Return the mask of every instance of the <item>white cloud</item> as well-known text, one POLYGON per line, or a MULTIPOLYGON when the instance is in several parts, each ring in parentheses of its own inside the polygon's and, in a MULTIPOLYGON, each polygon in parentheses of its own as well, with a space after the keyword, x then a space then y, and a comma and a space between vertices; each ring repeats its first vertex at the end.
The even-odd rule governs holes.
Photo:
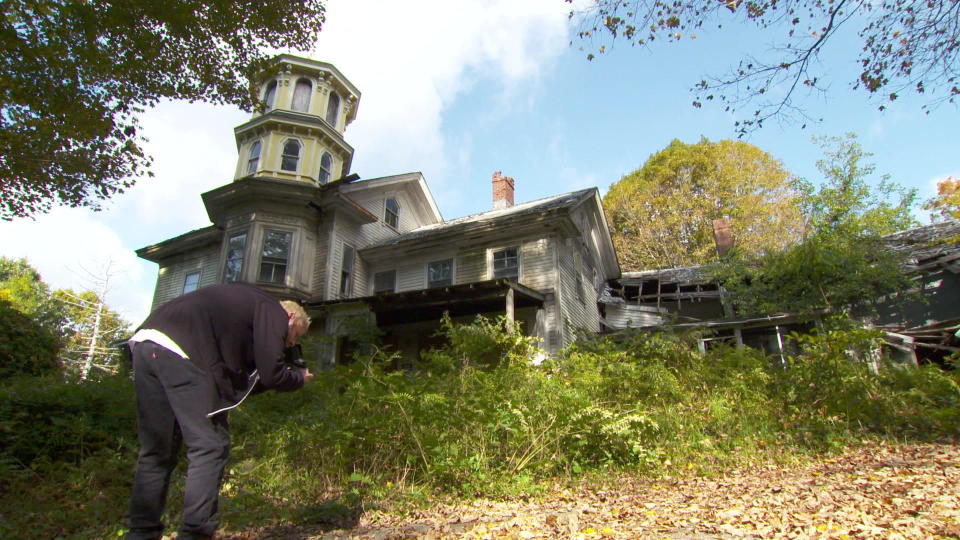
POLYGON ((512 1, 508 0, 451 2, 444 0, 430 0, 409 2, 332 0, 328 5, 327 23, 317 44, 315 57, 335 64, 362 92, 357 121, 347 131, 347 140, 357 149, 354 170, 367 177, 416 170, 424 171, 435 193, 442 193, 465 152, 444 138, 442 131, 443 113, 463 92, 480 85, 504 102, 525 101, 522 85, 535 84, 543 69, 567 49, 567 4, 553 0, 512 1))
POLYGON ((112 276, 107 297, 108 305, 125 316, 131 322, 136 323, 148 313, 152 297, 153 279, 132 251, 125 246, 118 234, 101 222, 95 214, 83 209, 60 208, 33 221, 27 220, 0 223, 0 235, 4 239, 2 255, 15 258, 26 258, 41 274, 43 280, 53 288, 72 288, 76 290, 99 289, 89 274, 102 275, 109 261, 112 276))

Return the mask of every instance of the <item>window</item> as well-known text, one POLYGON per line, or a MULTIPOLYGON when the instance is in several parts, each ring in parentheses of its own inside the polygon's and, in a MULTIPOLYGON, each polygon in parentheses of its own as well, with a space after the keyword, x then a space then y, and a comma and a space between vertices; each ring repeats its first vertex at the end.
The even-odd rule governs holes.
POLYGON ((292 110, 300 112, 308 112, 310 103, 313 86, 309 80, 301 78, 297 82, 295 86, 291 108, 292 110))
POLYGON ((330 180, 333 159, 330 153, 324 152, 321 158, 320 169, 319 176, 318 177, 319 183, 324 184, 330 180))
POLYGON ((183 288, 182 294, 186 294, 193 291, 197 290, 199 286, 200 276, 200 272, 198 271, 196 272, 188 273, 185 278, 183 288))
POLYGON ((291 232, 276 231, 266 230, 264 237, 258 281, 270 283, 283 284, 285 280, 292 236, 291 232))
POLYGON ((253 143, 250 148, 249 153, 248 161, 247 174, 253 174, 257 171, 261 149, 261 142, 258 140, 253 143))
POLYGON ((352 292, 352 276, 354 264, 355 252, 354 248, 344 243, 343 248, 343 257, 341 267, 340 287, 339 289, 341 297, 348 297, 352 292))
POLYGON ((246 232, 242 232, 233 235, 229 238, 226 257, 224 280, 227 282, 239 281, 242 275, 246 238, 246 232))
POLYGON ((300 142, 291 138, 284 144, 282 156, 281 170, 295 172, 298 170, 298 165, 300 153, 300 142))
POLYGON ((265 110, 269 111, 273 108, 276 96, 277 88, 277 81, 275 80, 269 83, 266 88, 264 95, 265 110))
POLYGON ((430 262, 427 267, 427 276, 428 288, 453 285, 453 259, 430 262))
POLYGON ((577 270, 575 278, 575 291, 577 299, 581 304, 585 304, 585 293, 583 280, 581 274, 577 270))
POLYGON ((340 98, 336 92, 331 91, 328 102, 326 114, 326 120, 335 130, 337 127, 337 121, 339 116, 340 98))
POLYGON ((519 276, 519 260, 517 248, 506 248, 493 252, 493 278, 497 279, 502 278, 512 279, 516 280, 519 276))
POLYGON ((389 271, 379 272, 374 275, 374 294, 380 293, 391 292, 395 291, 396 285, 396 270, 391 270, 389 271))
POLYGON ((400 208, 396 199, 390 198, 385 200, 385 205, 384 220, 386 224, 395 229, 397 229, 399 224, 399 216, 400 208))

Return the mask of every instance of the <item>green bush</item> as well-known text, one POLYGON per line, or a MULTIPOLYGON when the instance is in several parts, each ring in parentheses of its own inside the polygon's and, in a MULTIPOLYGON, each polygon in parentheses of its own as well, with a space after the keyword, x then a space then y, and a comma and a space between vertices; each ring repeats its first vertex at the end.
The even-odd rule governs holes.
MULTIPOLYGON (((532 363, 537 349, 503 320, 482 319, 467 325, 443 324, 448 345, 429 352, 410 370, 397 370, 395 356, 375 348, 351 364, 321 374, 301 392, 258 395, 231 414, 233 449, 222 492, 223 521, 232 529, 286 522, 337 522, 367 500, 401 500, 405 497, 500 495, 535 492, 552 480, 578 474, 625 471, 651 473, 702 472, 827 449, 867 436, 926 439, 960 435, 960 387, 956 370, 885 368, 874 374, 868 362, 877 336, 849 325, 835 325, 812 336, 797 338, 802 352, 785 370, 758 351, 730 347, 698 352, 695 335, 645 333, 586 339, 539 366, 532 363)), ((0 485, 10 486, 0 499, 12 518, 0 526, 0 536, 20 537, 27 526, 36 537, 113 535, 121 522, 135 458, 133 394, 129 381, 117 377, 98 384, 74 385, 48 379, 26 378, 7 381, 0 390, 0 485)), ((177 522, 179 485, 175 483, 167 522, 177 522)))
POLYGON ((65 382, 59 377, 20 377, 8 380, 0 389, 0 459, 28 466, 37 460, 78 463, 85 457, 104 449, 132 448, 136 440, 134 397, 130 379, 116 376, 95 384, 78 384, 65 382))

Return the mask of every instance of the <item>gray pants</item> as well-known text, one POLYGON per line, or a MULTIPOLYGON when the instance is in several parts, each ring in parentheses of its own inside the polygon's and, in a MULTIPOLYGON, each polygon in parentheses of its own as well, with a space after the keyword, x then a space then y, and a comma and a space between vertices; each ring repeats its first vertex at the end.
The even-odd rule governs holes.
POLYGON ((148 341, 135 344, 133 351, 134 378, 138 410, 138 430, 140 449, 130 504, 128 540, 160 539, 164 529, 162 518, 171 474, 176 464, 181 441, 187 446, 188 469, 185 488, 183 517, 178 540, 211 537, 219 524, 214 518, 217 513, 219 490, 229 451, 229 436, 226 412, 207 419, 206 414, 218 408, 218 395, 211 379, 199 367, 158 345, 148 341))

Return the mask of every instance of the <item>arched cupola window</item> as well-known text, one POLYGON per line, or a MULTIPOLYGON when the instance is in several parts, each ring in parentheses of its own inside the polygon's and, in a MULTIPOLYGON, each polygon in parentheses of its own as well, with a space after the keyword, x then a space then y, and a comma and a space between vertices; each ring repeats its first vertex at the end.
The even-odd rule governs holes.
POLYGON ((253 174, 257 171, 258 167, 261 150, 261 142, 258 140, 251 145, 248 156, 247 174, 253 174))
POLYGON ((307 79, 301 78, 296 82, 291 109, 300 112, 308 112, 309 110, 311 97, 313 86, 311 82, 307 79))
POLYGON ((263 99, 265 104, 265 110, 271 110, 274 106, 274 102, 275 102, 278 84, 276 80, 272 80, 267 86, 265 90, 263 99))
POLYGON ((340 96, 335 92, 331 91, 327 107, 326 118, 327 123, 336 129, 337 127, 337 120, 339 116, 340 102, 340 96))
POLYGON ((328 182, 330 178, 333 162, 333 158, 329 152, 324 152, 321 158, 319 175, 318 177, 319 183, 324 184, 328 182))
POLYGON ((283 146, 281 165, 281 170, 295 172, 298 170, 298 164, 300 156, 301 145, 300 142, 294 139, 288 139, 283 146))

